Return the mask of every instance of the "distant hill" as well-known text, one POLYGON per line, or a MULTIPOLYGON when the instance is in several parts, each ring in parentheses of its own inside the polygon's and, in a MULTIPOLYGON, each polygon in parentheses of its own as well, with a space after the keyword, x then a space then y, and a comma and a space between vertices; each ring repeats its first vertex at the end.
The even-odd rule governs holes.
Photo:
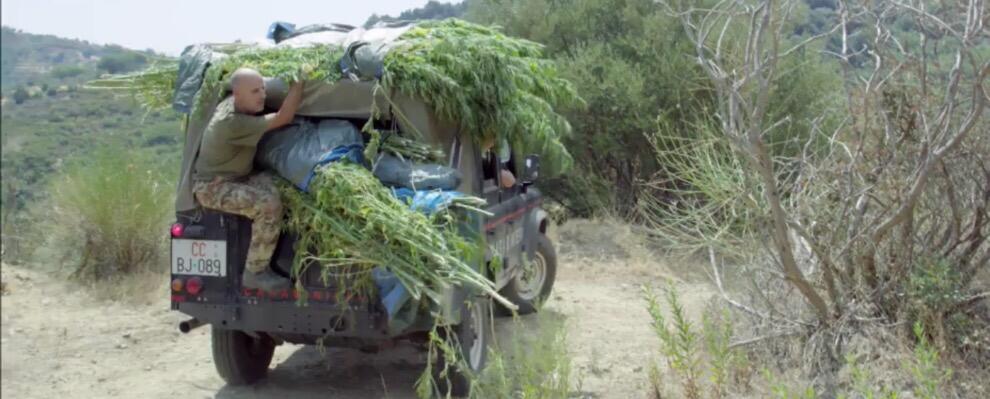
POLYGON ((153 52, 133 50, 113 45, 96 45, 82 41, 23 32, 3 26, 0 47, 2 54, 2 68, 0 138, 2 149, 0 172, 3 176, 3 207, 23 208, 44 197, 46 185, 66 162, 83 158, 97 148, 115 146, 158 154, 164 168, 178 164, 179 143, 181 139, 179 114, 169 110, 147 113, 126 94, 80 89, 85 82, 106 73, 121 73, 143 68, 161 57, 153 52))
POLYGON ((6 95, 20 86, 49 86, 74 85, 94 78, 103 73, 118 73, 136 70, 146 66, 161 56, 149 50, 137 51, 114 45, 98 45, 79 40, 61 38, 51 35, 30 34, 5 26, 0 29, 0 44, 3 56, 0 71, 0 90, 6 95))

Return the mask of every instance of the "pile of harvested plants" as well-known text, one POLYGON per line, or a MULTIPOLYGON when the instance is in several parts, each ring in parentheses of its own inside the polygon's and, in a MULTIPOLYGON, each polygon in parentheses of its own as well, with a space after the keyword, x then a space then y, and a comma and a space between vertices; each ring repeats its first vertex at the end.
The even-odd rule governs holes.
POLYGON ((425 298, 436 304, 441 303, 441 289, 446 285, 461 285, 476 288, 509 305, 494 289, 492 282, 474 268, 482 255, 477 241, 465 236, 453 212, 462 204, 467 210, 476 207, 480 198, 464 197, 456 200, 451 209, 430 214, 415 211, 395 196, 361 165, 339 162, 320 167, 311 184, 309 194, 297 190, 289 184, 282 184, 281 191, 287 210, 287 228, 300 237, 295 247, 299 250, 293 273, 299 275, 314 261, 322 267, 325 282, 337 277, 347 277, 349 290, 361 292, 373 289, 371 270, 377 266, 383 266, 396 275, 414 299, 425 298))

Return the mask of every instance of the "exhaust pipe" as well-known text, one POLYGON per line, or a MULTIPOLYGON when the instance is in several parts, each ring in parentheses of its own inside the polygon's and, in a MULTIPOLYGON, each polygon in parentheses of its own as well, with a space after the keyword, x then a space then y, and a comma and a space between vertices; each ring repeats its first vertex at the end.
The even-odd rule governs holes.
POLYGON ((185 321, 179 323, 179 331, 185 334, 203 325, 204 324, 202 321, 195 318, 192 318, 185 321))

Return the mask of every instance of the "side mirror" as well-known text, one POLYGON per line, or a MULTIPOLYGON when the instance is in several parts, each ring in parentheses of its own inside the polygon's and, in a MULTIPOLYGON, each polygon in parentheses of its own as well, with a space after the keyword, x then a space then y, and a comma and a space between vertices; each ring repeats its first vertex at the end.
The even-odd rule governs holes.
POLYGON ((522 175, 520 179, 523 185, 529 185, 534 183, 538 179, 540 163, 540 159, 538 155, 532 154, 525 157, 522 175))

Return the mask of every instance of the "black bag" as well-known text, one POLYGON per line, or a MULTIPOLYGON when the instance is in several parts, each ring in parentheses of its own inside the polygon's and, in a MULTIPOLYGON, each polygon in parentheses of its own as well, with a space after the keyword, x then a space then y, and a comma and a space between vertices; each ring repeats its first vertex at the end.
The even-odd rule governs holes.
POLYGON ((402 187, 417 190, 452 190, 457 188, 460 184, 462 177, 459 172, 455 169, 440 165, 430 164, 421 164, 401 159, 386 153, 381 153, 375 163, 372 171, 375 177, 388 187, 402 187))

